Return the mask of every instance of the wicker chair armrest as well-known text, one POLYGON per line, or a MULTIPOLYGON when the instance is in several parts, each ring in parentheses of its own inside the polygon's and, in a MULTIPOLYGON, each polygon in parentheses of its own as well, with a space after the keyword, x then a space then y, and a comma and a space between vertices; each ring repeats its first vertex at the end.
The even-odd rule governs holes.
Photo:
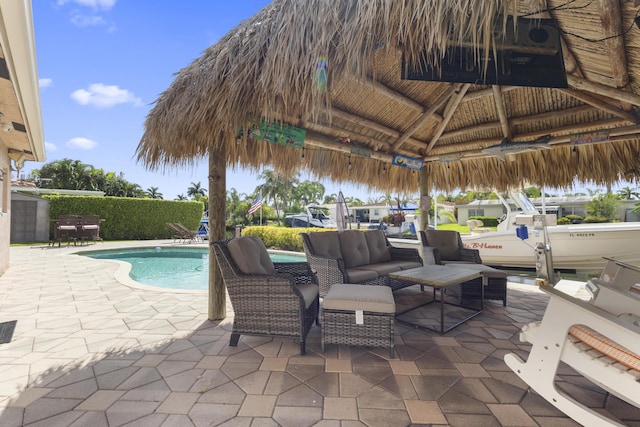
POLYGON ((347 276, 344 260, 341 258, 323 257, 317 256, 307 253, 307 261, 315 277, 316 281, 320 288, 320 295, 324 297, 332 285, 338 283, 345 283, 347 276))
POLYGON ((391 258, 393 260, 397 260, 414 261, 422 263, 422 259, 418 250, 419 249, 407 248, 401 248, 390 246, 391 258))
POLYGON ((482 264, 482 262, 481 258, 479 254, 479 250, 476 249, 462 248, 460 250, 461 261, 473 262, 478 264, 482 264))

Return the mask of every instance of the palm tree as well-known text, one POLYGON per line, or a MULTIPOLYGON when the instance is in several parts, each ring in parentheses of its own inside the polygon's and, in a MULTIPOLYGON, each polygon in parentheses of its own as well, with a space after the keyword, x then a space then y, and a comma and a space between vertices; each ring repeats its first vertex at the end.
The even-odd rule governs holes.
POLYGON ((637 188, 633 189, 628 186, 626 186, 617 191, 617 195, 619 199, 626 200, 636 199, 640 198, 640 193, 639 193, 637 188))
POLYGON ((184 201, 188 200, 188 198, 182 194, 179 194, 177 195, 175 200, 180 201, 184 201))
POLYGON ((276 215, 278 220, 278 224, 280 224, 280 207, 285 209, 288 205, 288 199, 298 179, 287 177, 271 170, 265 170, 257 177, 265 182, 256 188, 256 193, 260 191, 264 198, 272 201, 276 210, 276 215))
POLYGON ((158 187, 151 187, 146 190, 147 196, 153 199, 163 199, 163 194, 158 191, 158 187))
POLYGON ((197 198, 197 196, 205 196, 207 191, 206 189, 201 186, 201 182, 196 182, 198 183, 191 182, 191 186, 187 188, 187 195, 192 198, 197 198))
POLYGON ((337 194, 333 193, 332 194, 324 196, 323 204, 327 204, 336 203, 337 199, 337 194))

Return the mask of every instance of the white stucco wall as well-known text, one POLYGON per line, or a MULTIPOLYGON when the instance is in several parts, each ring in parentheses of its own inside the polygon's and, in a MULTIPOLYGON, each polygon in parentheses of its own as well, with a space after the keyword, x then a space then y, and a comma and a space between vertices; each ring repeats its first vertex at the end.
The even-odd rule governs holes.
POLYGON ((10 217, 10 194, 11 180, 10 165, 6 147, 0 140, 0 168, 4 173, 0 172, 3 179, 0 183, 0 275, 6 271, 9 265, 10 239, 10 230, 11 226, 10 217))

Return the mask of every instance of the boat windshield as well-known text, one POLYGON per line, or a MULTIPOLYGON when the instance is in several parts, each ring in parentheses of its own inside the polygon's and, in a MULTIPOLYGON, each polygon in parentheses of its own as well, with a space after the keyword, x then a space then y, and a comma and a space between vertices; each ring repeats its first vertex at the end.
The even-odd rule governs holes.
POLYGON ((314 207, 309 207, 309 213, 310 211, 312 217, 321 220, 326 219, 328 218, 327 213, 324 208, 314 207))
POLYGON ((537 210, 533 204, 523 192, 517 191, 512 191, 510 195, 513 202, 521 209, 523 214, 539 214, 538 210, 537 210))

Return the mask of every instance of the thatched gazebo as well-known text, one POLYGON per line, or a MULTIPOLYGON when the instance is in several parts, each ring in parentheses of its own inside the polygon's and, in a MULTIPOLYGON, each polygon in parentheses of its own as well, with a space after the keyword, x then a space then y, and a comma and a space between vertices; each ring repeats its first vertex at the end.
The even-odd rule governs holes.
MULTIPOLYGON (((136 152, 140 161, 154 169, 187 165, 202 157, 209 156, 210 224, 213 239, 224 237, 225 171, 227 166, 254 169, 267 164, 281 172, 294 173, 303 169, 318 177, 336 181, 362 183, 381 190, 429 192, 432 187, 447 191, 476 187, 504 188, 525 182, 555 188, 570 187, 575 180, 604 185, 640 177, 640 127, 638 121, 640 70, 639 0, 537 0, 438 0, 424 1, 370 0, 275 0, 252 18, 242 23, 178 73, 172 85, 160 96, 145 122, 145 132, 136 152)), ((212 265, 210 283, 210 319, 224 317, 224 289, 212 265)))

